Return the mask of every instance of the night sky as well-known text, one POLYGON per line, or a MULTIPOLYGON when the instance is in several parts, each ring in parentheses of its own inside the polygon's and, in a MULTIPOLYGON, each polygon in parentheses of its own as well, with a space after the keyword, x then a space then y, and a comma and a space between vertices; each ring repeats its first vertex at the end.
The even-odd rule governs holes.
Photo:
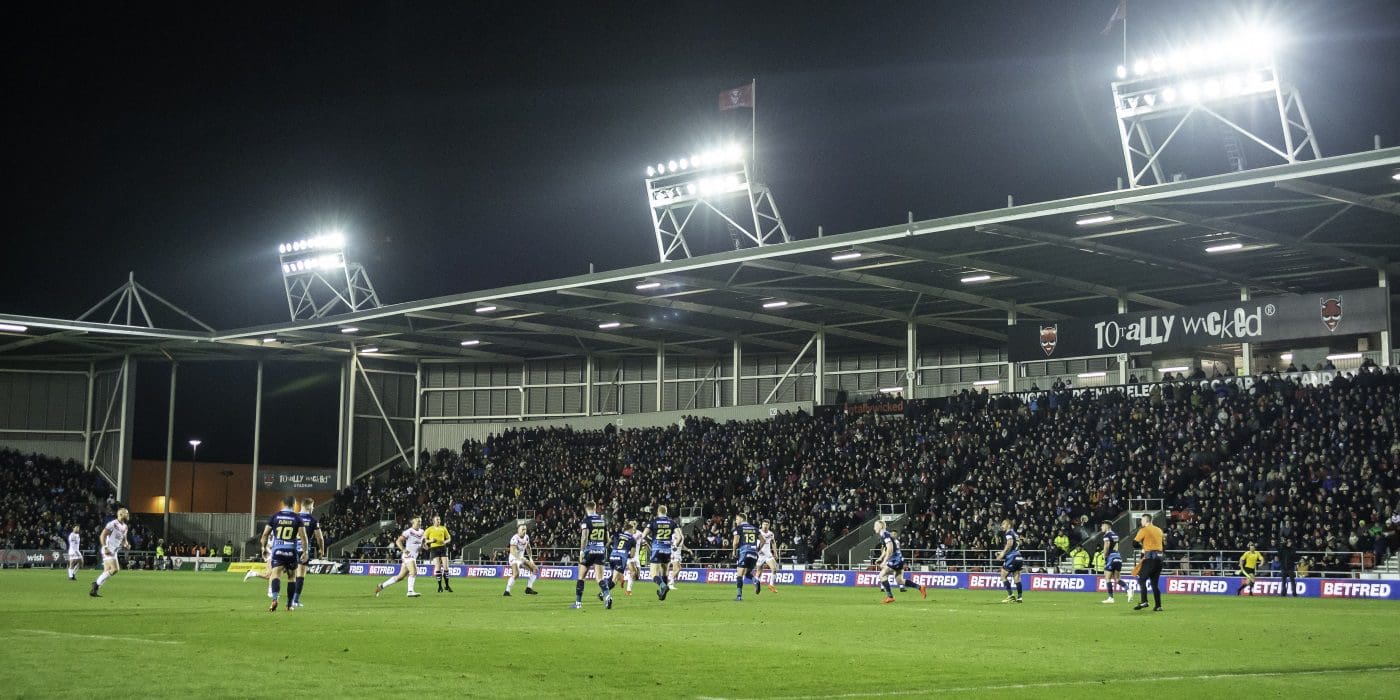
MULTIPOLYGON (((127 3, 68 8, 31 4, 5 22, 8 214, 0 310, 72 319, 124 280, 126 272, 219 329, 286 320, 275 247, 330 223, 343 226, 386 303, 562 276, 656 260, 642 185, 644 165, 749 133, 748 111, 717 112, 718 92, 758 79, 759 164, 793 235, 804 237, 893 223, 1004 206, 1008 193, 1024 203, 1112 189, 1123 168, 1107 86, 1121 57, 1121 34, 1100 35, 1117 0, 1022 2, 860 2, 836 10, 818 3, 452 3, 299 3, 157 8, 127 3)), ((1386 146, 1400 143, 1400 4, 1392 0, 1244 3, 1135 0, 1130 8, 1129 41, 1141 49, 1227 29, 1245 18, 1264 17, 1287 37, 1283 66, 1304 96, 1325 156, 1365 150, 1378 132, 1386 146)), ((178 431, 233 431, 208 445, 215 458, 248 459, 246 444, 221 455, 216 443, 237 441, 249 416, 212 409, 178 431)), ((218 405, 250 381, 236 368, 190 374, 194 401, 218 405)), ((140 396, 158 396, 162 408, 137 439, 137 454, 164 453, 163 369, 151 368, 140 396)), ((334 424, 334 377, 302 384, 290 375, 283 396, 317 406, 328 391, 334 424)), ((279 438, 264 461, 305 461, 325 452, 299 454, 279 438)))

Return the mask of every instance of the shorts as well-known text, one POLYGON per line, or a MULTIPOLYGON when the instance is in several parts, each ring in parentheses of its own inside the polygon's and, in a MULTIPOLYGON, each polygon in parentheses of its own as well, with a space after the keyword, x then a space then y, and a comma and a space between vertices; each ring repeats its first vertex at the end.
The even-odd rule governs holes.
POLYGON ((736 562, 735 569, 747 569, 751 570, 757 567, 757 557, 756 553, 750 552, 748 553, 741 553, 736 562))
POLYGON ((885 564, 885 567, 893 571, 899 572, 904 569, 906 564, 905 560, 902 558, 892 559, 885 564))
POLYGON ((1120 557, 1106 562, 1104 569, 1105 572, 1121 572, 1123 563, 1120 557))
POLYGON ((1020 571, 1024 565, 1020 556, 1006 558, 1001 567, 1003 570, 1012 573, 1020 571))
POLYGON ((66 555, 69 561, 81 561, 84 557, 80 554, 82 553, 70 552, 66 555))
POLYGON ((761 553, 757 556, 757 561, 756 565, 761 567, 766 564, 771 562, 775 562, 775 560, 771 554, 761 553))
POLYGON ((1255 576, 1256 569, 1249 567, 1241 567, 1245 575, 1251 578, 1255 576))
POLYGON ((626 565, 629 567, 635 567, 640 570, 640 557, 632 557, 626 560, 626 565))
POLYGON ((295 571, 299 563, 297 554, 294 550, 288 549, 282 550, 274 550, 269 560, 269 568, 281 567, 289 571, 295 571))
POLYGON ((668 564, 671 560, 671 551, 663 552, 659 551, 657 552, 652 552, 649 559, 651 564, 663 565, 668 564))
POLYGON ((446 558, 448 557, 447 549, 444 545, 439 547, 433 547, 429 549, 428 555, 429 559, 446 558))
POLYGON ((404 566, 414 565, 416 566, 417 555, 409 553, 402 553, 401 561, 404 566))
POLYGON ((670 560, 672 564, 680 564, 683 560, 682 553, 679 551, 673 551, 672 555, 670 560))
POLYGON ((613 571, 621 574, 627 570, 630 560, 622 553, 615 553, 608 559, 608 568, 613 571))
POLYGON ((603 565, 606 563, 606 558, 603 552, 595 551, 587 551, 581 556, 580 563, 582 566, 589 567, 603 565))
POLYGON ((102 559, 104 564, 109 561, 116 563, 119 563, 118 554, 115 552, 104 548, 102 551, 102 559))

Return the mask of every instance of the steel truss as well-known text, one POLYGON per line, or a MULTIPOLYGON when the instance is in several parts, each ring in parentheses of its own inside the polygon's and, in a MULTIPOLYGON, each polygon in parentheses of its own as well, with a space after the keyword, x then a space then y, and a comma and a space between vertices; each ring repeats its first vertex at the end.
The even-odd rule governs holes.
POLYGON ((699 171, 661 174, 645 180, 660 262, 693 256, 686 232, 697 212, 706 209, 721 217, 730 227, 734 248, 757 247, 787 242, 791 239, 768 186, 754 182, 749 162, 742 162, 714 171, 702 180, 716 184, 700 186, 699 171), (732 204, 742 192, 745 196, 748 211, 738 211, 732 204))

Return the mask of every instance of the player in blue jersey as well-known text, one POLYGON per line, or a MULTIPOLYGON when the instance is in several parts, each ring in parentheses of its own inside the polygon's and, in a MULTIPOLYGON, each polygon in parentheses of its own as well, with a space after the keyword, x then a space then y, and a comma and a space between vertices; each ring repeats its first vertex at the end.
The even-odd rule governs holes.
POLYGON ((1104 560, 1104 578, 1108 596, 1102 603, 1107 604, 1115 603, 1115 586, 1121 586, 1124 592, 1128 592, 1128 587, 1121 579, 1121 572, 1123 563, 1119 548, 1119 537, 1111 528, 1111 521, 1102 521, 1101 526, 1104 560))
POLYGON ((301 598, 304 588, 304 583, 307 572, 307 562, 316 556, 324 556, 326 552, 324 534, 319 527, 318 522, 313 515, 314 507, 314 499, 308 497, 301 500, 299 514, 304 524, 308 548, 304 551, 298 542, 298 555, 306 554, 299 557, 299 564, 296 574, 295 582, 289 586, 288 596, 289 600, 289 607, 302 608, 301 598), (310 549, 311 544, 316 546, 310 549))
POLYGON ((576 602, 572 605, 572 609, 581 609, 583 592, 585 588, 585 580, 588 570, 594 572, 600 591, 600 596, 606 604, 610 597, 609 578, 605 574, 605 566, 607 559, 608 532, 605 519, 597 513, 594 504, 588 503, 585 516, 580 522, 580 557, 577 569, 576 594, 576 602))
POLYGON ((880 572, 877 578, 878 585, 886 594, 882 602, 886 604, 894 602, 892 586, 896 582, 902 592, 906 585, 918 589, 925 599, 927 595, 926 588, 912 580, 904 571, 906 563, 897 539, 897 533, 887 529, 886 523, 882 520, 877 520, 874 524, 874 530, 881 543, 882 553, 875 563, 880 572))
POLYGON ((649 553, 648 560, 651 577, 657 584, 657 599, 664 601, 669 591, 666 573, 671 559, 673 534, 679 525, 668 517, 666 505, 658 505, 657 516, 647 526, 643 533, 643 539, 649 543, 649 553))
MULTIPOLYGON (((638 537, 636 530, 637 525, 636 521, 628 521, 624 530, 614 534, 608 560, 609 578, 608 589, 615 588, 627 573, 630 561, 636 552, 638 537)), ((605 605, 609 610, 612 606, 612 599, 610 593, 605 600, 605 605)))
MULTIPOLYGON (((272 600, 269 612, 275 612, 278 606, 281 577, 285 572, 289 580, 289 595, 294 577, 300 565, 304 563, 308 544, 305 526, 300 515, 294 511, 296 499, 288 495, 282 499, 283 508, 269 518, 261 537, 262 551, 271 553, 269 574, 271 582, 272 600)), ((290 611, 295 608, 289 603, 286 610, 290 611)))
POLYGON ((1002 583, 1007 593, 1007 598, 1001 602, 1005 603, 1010 602, 1022 603, 1022 584, 1020 572, 1023 567, 1022 557, 1019 547, 1019 536, 1013 528, 1014 522, 1009 518, 1004 518, 1001 524, 1005 541, 1004 547, 1000 555, 1002 560, 1001 571, 1001 577, 1002 583), (1014 577, 1015 592, 1014 597, 1011 591, 1014 577))
POLYGON ((737 594, 735 600, 742 601, 743 587, 747 579, 755 576, 757 565, 759 544, 761 536, 758 528, 747 522, 746 513, 739 513, 735 518, 735 527, 732 534, 731 553, 735 556, 736 566, 735 570, 737 594))

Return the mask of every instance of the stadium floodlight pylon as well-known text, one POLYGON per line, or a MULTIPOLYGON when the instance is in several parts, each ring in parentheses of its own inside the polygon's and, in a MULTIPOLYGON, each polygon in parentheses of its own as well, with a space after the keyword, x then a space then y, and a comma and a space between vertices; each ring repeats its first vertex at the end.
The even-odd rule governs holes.
POLYGON ((350 261, 346 254, 346 238, 340 230, 333 230, 313 237, 279 245, 279 257, 290 316, 292 321, 322 318, 336 311, 347 313, 382 306, 366 271, 360 264, 350 261))
MULTIPOLYGON (((1256 144, 1286 164, 1322 156, 1299 90, 1282 77, 1275 55, 1276 43, 1270 32, 1252 29, 1219 44, 1205 45, 1161 55, 1136 57, 1130 64, 1118 66, 1112 89, 1119 132, 1130 188, 1167 182, 1161 158, 1192 118, 1208 119, 1256 144), (1277 133, 1266 116, 1237 121, 1223 114, 1226 107, 1253 106, 1257 115, 1277 115, 1277 133)), ((1240 167, 1244 159, 1232 156, 1240 167)))
POLYGON ((735 249, 790 241, 785 225, 768 187, 754 181, 752 164, 746 160, 743 147, 732 145, 726 148, 703 152, 647 166, 645 182, 660 262, 691 257, 692 253, 686 237, 686 229, 702 207, 716 213, 735 230, 734 243, 735 249), (747 205, 746 212, 734 206, 741 194, 747 205))

